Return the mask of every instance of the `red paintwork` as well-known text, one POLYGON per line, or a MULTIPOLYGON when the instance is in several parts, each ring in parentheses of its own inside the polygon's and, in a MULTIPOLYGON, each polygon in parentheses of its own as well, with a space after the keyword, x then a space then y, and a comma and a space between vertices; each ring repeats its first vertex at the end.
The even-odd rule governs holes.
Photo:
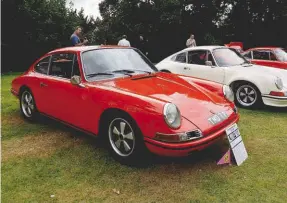
MULTIPOLYGON (((254 64, 261 65, 270 67, 282 69, 286 69, 287 71, 287 62, 281 61, 265 60, 264 60, 253 59, 249 61, 254 64)), ((265 50, 272 51, 281 47, 258 47, 256 48, 252 48, 245 51, 241 54, 244 54, 250 51, 259 50, 265 50)), ((276 54, 273 51, 274 55, 276 54)))
MULTIPOLYGON (((99 123, 102 113, 109 109, 118 109, 127 112, 136 122, 144 136, 147 148, 154 153, 169 156, 183 156, 192 151, 202 149, 213 143, 218 138, 223 136, 225 128, 238 121, 239 117, 233 110, 234 104, 226 100, 223 96, 222 85, 212 82, 185 76, 179 76, 160 72, 154 73, 150 77, 142 78, 148 74, 137 75, 137 76, 103 80, 95 82, 87 82, 83 75, 81 58, 80 55, 82 51, 89 49, 101 49, 104 47, 75 47, 59 49, 51 52, 43 56, 64 52, 77 53, 82 81, 84 88, 72 85, 68 79, 64 79, 41 74, 34 72, 34 66, 41 58, 32 65, 27 72, 13 80, 11 92, 18 97, 21 87, 25 86, 29 88, 33 94, 38 111, 42 113, 58 119, 87 132, 97 135, 99 131, 99 123), (160 142, 153 139, 156 133, 173 134, 181 132, 191 131, 198 128, 203 132, 204 138, 194 141, 184 143, 174 144, 160 142), (182 115, 182 125, 177 129, 171 129, 165 122, 163 115, 163 107, 167 102, 171 102, 177 105, 182 115), (219 112, 226 111, 230 118, 217 125, 211 125, 207 119, 213 115, 210 111, 219 112), (48 87, 40 87, 41 82, 47 83, 48 87)), ((109 46, 108 48, 117 48, 109 46)))
POLYGON ((240 53, 241 53, 245 52, 243 50, 243 43, 241 42, 230 42, 229 44, 225 44, 225 46, 230 48, 234 49, 240 53))
POLYGON ((225 46, 230 47, 240 47, 243 51, 243 43, 241 42, 230 42, 229 44, 225 44, 225 46))

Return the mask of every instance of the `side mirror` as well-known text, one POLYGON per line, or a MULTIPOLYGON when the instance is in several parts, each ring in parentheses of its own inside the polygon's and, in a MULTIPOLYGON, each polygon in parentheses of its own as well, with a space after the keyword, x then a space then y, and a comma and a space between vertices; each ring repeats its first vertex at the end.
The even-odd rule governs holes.
POLYGON ((75 75, 71 77, 73 78, 70 79, 70 82, 74 85, 78 86, 82 86, 81 81, 81 80, 80 76, 75 75))
POLYGON ((213 65, 212 61, 206 61, 205 64, 207 66, 213 66, 213 65))

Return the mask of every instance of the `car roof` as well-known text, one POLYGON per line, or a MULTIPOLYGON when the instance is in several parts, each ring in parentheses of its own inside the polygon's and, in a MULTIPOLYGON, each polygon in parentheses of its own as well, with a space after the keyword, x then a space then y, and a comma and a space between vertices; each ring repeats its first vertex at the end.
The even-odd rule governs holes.
POLYGON ((184 51, 199 50, 212 50, 218 48, 230 48, 228 47, 215 45, 211 45, 209 46, 200 46, 185 48, 184 51))
POLYGON ((265 47, 257 47, 248 49, 247 51, 254 50, 266 50, 267 49, 272 50, 277 49, 282 47, 267 46, 265 47))
POLYGON ((82 52, 91 50, 100 49, 110 48, 113 49, 122 48, 120 49, 125 48, 132 48, 130 47, 121 46, 111 45, 96 45, 92 46, 81 46, 67 47, 56 49, 49 52, 48 54, 52 54, 58 52, 82 52))

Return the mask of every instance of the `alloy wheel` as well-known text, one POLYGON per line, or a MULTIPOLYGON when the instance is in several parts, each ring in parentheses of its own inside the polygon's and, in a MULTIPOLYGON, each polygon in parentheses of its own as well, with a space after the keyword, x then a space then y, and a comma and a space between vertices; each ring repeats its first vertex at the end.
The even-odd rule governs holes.
POLYGON ((132 154, 134 150, 135 146, 135 137, 134 132, 130 124, 125 120, 121 118, 117 118, 113 120, 112 120, 109 126, 109 132, 108 130, 109 136, 109 140, 111 145, 113 149, 118 155, 122 157, 126 157, 132 154))
POLYGON ((237 89, 236 96, 238 102, 243 106, 248 107, 254 105, 256 103, 258 95, 257 96, 257 92, 255 88, 249 85, 242 85, 237 89))
POLYGON ((23 112, 26 117, 30 118, 32 117, 35 110, 35 105, 34 100, 32 94, 28 91, 26 91, 22 93, 21 100, 21 107, 23 112))

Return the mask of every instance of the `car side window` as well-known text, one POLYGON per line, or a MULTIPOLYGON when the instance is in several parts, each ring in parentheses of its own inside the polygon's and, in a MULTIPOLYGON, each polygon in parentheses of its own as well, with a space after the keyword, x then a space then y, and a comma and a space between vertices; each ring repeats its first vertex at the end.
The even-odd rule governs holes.
POLYGON ((203 65, 207 65, 205 64, 207 57, 207 51, 205 50, 198 50, 196 51, 189 51, 188 54, 188 63, 190 64, 203 65))
POLYGON ((176 54, 175 61, 182 63, 186 63, 186 52, 182 52, 184 53, 181 53, 177 55, 176 54))
POLYGON ((45 58, 40 61, 35 65, 34 69, 37 73, 46 74, 47 76, 48 72, 49 65, 50 59, 51 57, 49 56, 45 58))
POLYGON ((274 53, 273 52, 269 52, 270 54, 270 60, 275 61, 277 61, 277 59, 274 53))
POLYGON ((73 64, 74 54, 68 53, 62 53, 60 54, 56 54, 52 56, 51 64, 50 67, 50 71, 49 73, 50 75, 64 78, 70 79, 72 74, 72 70, 73 64))
POLYGON ((244 57, 248 59, 252 59, 251 51, 248 52, 243 54, 244 57))
POLYGON ((207 51, 207 61, 211 61, 213 66, 215 65, 214 59, 210 51, 207 51))
POLYGON ((72 72, 72 76, 77 75, 75 76, 80 76, 79 64, 77 56, 75 54, 74 60, 72 72))
POLYGON ((270 60, 269 57, 269 52, 267 51, 253 51, 253 59, 264 60, 270 60))

